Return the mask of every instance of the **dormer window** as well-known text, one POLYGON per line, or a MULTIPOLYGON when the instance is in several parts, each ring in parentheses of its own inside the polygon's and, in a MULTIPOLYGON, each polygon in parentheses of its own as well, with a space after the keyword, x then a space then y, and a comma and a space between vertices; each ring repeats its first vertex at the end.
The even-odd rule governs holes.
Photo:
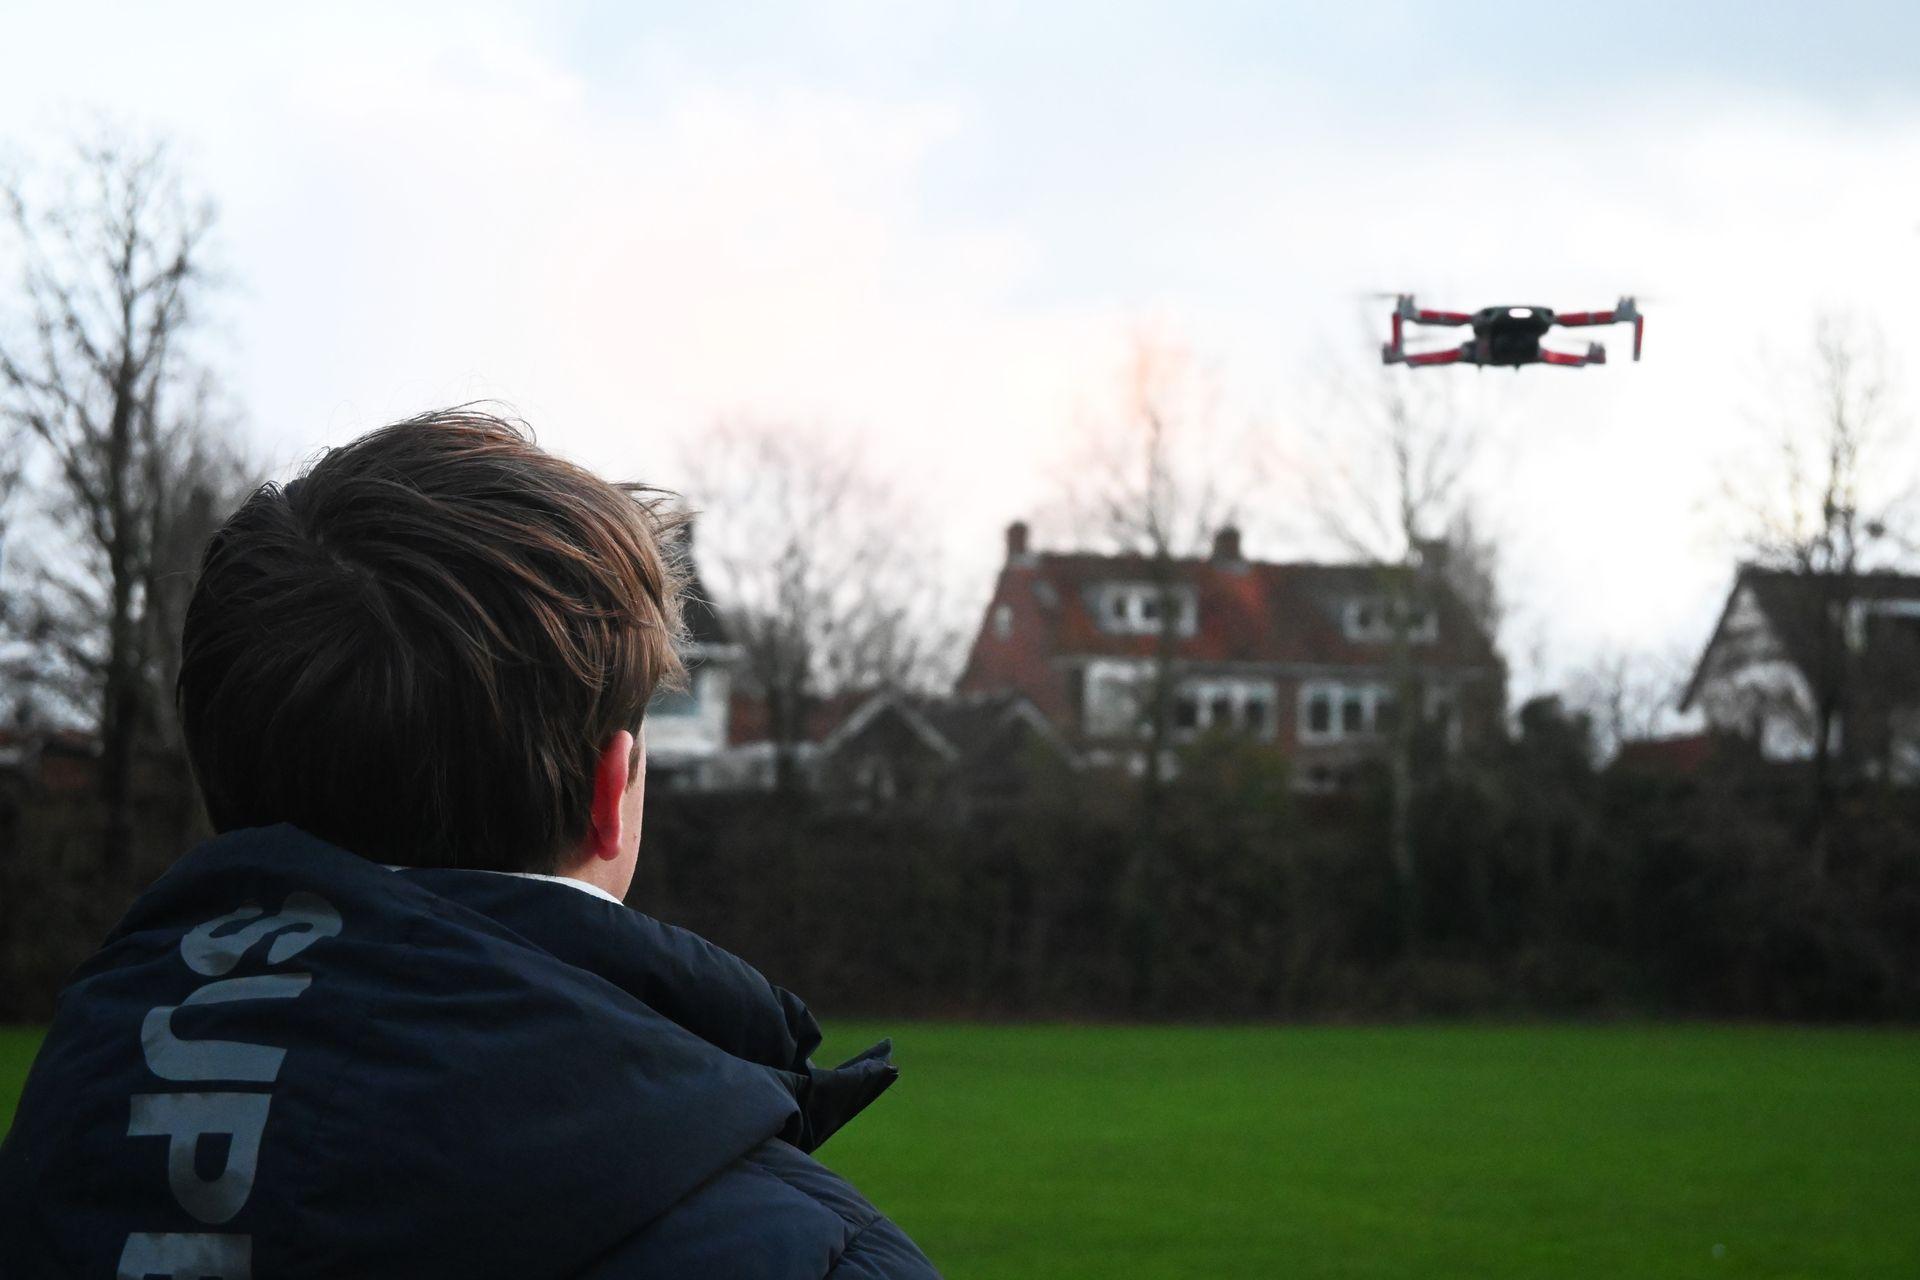
MULTIPOLYGON (((1375 643, 1391 641, 1395 635, 1394 621, 1396 604, 1389 596, 1361 596, 1347 601, 1343 609, 1343 630, 1348 639, 1360 642, 1375 643)), ((1413 643, 1432 643, 1438 640, 1438 621, 1436 611, 1429 605, 1417 602, 1402 602, 1399 607, 1406 609, 1406 635, 1413 643)))
POLYGON ((1150 583, 1111 583, 1097 589, 1095 613, 1105 631, 1121 634, 1159 634, 1167 622, 1171 611, 1175 634, 1189 637, 1197 632, 1197 600, 1192 588, 1182 585, 1164 588, 1150 583))

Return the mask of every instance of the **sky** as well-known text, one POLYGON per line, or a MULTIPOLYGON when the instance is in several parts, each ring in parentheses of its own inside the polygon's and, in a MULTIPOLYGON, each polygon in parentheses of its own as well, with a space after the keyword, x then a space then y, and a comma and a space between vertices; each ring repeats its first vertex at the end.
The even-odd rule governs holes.
MULTIPOLYGON (((1371 377, 1390 304, 1366 295, 1405 289, 1449 309, 1518 302, 1587 310, 1635 293, 1648 317, 1646 360, 1626 362, 1626 330, 1602 334, 1616 363, 1583 371, 1438 369, 1479 438, 1468 487, 1503 549, 1507 644, 1519 692, 1556 684, 1602 653, 1697 651, 1723 600, 1738 549, 1724 478, 1762 464, 1821 312, 1844 312, 1884 338, 1908 406, 1920 321, 1906 308, 1920 265, 1920 5, 1621 2, 1528 9, 1453 0, 1450 4, 613 4, 0 6, 12 62, 0 88, 0 158, 42 165, 100 121, 169 139, 190 179, 217 201, 223 287, 201 348, 226 377, 260 454, 282 472, 315 450, 424 407, 485 397, 507 402, 552 446, 609 473, 674 486, 714 422, 745 417, 845 435, 910 498, 962 600, 985 602, 1008 520, 1045 513, 1089 419, 1109 403, 1132 338, 1149 331, 1190 351, 1261 490, 1245 515, 1250 554, 1279 560, 1328 554, 1323 521, 1308 512, 1314 469, 1354 431, 1321 393, 1330 380, 1371 377)), ((1920 475, 1909 431, 1896 434, 1876 481, 1920 475)), ((1048 546, 1075 533, 1042 523, 1048 546)))

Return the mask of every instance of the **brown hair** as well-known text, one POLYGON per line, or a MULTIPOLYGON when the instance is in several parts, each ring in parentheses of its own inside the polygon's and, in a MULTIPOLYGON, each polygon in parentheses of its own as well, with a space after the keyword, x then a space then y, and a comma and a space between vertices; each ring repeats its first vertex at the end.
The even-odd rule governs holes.
POLYGON ((656 489, 610 483, 537 447, 525 426, 465 407, 420 415, 325 452, 298 479, 257 489, 212 538, 187 612, 176 695, 193 769, 216 830, 287 822, 377 862, 551 872, 587 831, 596 757, 617 730, 637 730, 654 689, 679 679, 680 572, 670 546, 676 521, 656 489))

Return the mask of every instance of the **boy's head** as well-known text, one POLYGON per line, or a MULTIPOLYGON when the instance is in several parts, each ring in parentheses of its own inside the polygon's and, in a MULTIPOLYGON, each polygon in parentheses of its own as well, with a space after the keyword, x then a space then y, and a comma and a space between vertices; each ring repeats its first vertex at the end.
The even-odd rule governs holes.
POLYGON ((186 617, 177 698, 193 768, 216 830, 287 822, 380 863, 553 873, 636 841, 643 774, 642 714, 656 686, 679 679, 680 574, 665 544, 673 521, 640 485, 614 485, 537 448, 524 428, 468 408, 404 420, 325 453, 297 480, 256 490, 212 539, 186 617))

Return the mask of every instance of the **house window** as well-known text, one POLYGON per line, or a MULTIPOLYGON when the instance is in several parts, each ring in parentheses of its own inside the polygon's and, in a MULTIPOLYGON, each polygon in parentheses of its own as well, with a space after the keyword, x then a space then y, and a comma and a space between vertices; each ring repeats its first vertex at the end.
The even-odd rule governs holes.
POLYGON ((1307 717, 1309 736, 1324 736, 1330 734, 1332 729, 1332 712, 1333 698, 1331 692, 1325 689, 1311 691, 1307 698, 1308 712, 1307 717))
POLYGON ((1175 727, 1187 733, 1227 729, 1238 729, 1263 738, 1271 736, 1272 720, 1270 708, 1276 693, 1271 681, 1240 676, 1193 677, 1182 682, 1175 701, 1175 727))
POLYGON ((1197 601, 1193 588, 1182 585, 1164 587, 1149 583, 1109 583, 1098 587, 1090 598, 1095 615, 1108 632, 1123 634, 1158 634, 1169 620, 1175 632, 1183 637, 1197 633, 1197 601))
POLYGON ((1311 681, 1302 686, 1300 694, 1300 737, 1303 742, 1320 743, 1369 737, 1390 730, 1396 713, 1391 687, 1380 683, 1348 683, 1337 681, 1311 681))
POLYGON ((1011 636, 1013 623, 1011 606, 1003 603, 995 606, 993 614, 993 626, 996 636, 1003 639, 1011 636))
POLYGON ((1405 609, 1407 639, 1414 643, 1432 643, 1438 639, 1437 615, 1429 605, 1409 601, 1396 604, 1390 596, 1367 596, 1346 601, 1343 611, 1343 630, 1350 640, 1366 642, 1386 642, 1395 639, 1395 608, 1405 609))
POLYGON ((1115 660, 1098 660, 1088 665, 1085 678, 1084 728, 1093 737, 1114 737, 1136 733, 1140 730, 1145 706, 1144 696, 1151 677, 1150 664, 1115 660))

